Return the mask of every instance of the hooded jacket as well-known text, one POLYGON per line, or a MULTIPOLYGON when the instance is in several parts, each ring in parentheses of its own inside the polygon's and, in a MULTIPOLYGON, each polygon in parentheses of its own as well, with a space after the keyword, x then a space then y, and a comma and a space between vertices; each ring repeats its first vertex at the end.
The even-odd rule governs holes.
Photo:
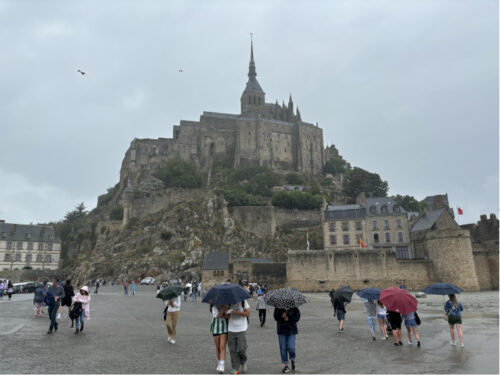
POLYGON ((283 309, 276 308, 274 311, 274 318, 277 323, 277 335, 286 335, 286 336, 298 334, 297 323, 300 319, 300 313, 299 309, 295 307, 287 310, 283 309), (281 316, 285 311, 288 318, 288 322, 281 316))
POLYGON ((88 287, 84 286, 79 290, 85 290, 87 293, 87 295, 82 295, 79 291, 73 298, 73 302, 80 302, 82 303, 82 307, 85 311, 84 315, 86 319, 89 319, 90 307, 90 296, 88 293, 88 287))

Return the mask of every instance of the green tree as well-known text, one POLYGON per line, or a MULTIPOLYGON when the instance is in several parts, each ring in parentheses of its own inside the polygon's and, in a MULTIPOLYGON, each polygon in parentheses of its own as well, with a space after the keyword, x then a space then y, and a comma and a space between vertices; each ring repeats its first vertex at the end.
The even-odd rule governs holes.
POLYGON ((283 191, 273 192, 272 199, 272 205, 278 207, 292 209, 300 209, 304 210, 315 209, 319 208, 322 202, 322 195, 314 195, 308 192, 296 191, 287 192, 283 191))
POLYGON ((404 195, 397 194, 396 196, 392 196, 393 199, 402 207, 407 211, 418 212, 425 209, 426 205, 427 205, 425 201, 420 201, 416 200, 413 196, 407 195, 402 196, 404 195))
POLYGON ((154 173, 154 177, 162 180, 166 187, 191 188, 201 188, 203 184, 203 179, 202 175, 197 168, 192 162, 178 158, 174 158, 167 161, 164 167, 160 168, 154 173))
POLYGON ((304 185, 305 183, 305 181, 304 176, 297 173, 290 173, 285 176, 285 180, 287 184, 296 185, 304 185))
POLYGON ((345 176, 343 187, 343 193, 347 196, 353 198, 357 197, 362 192, 372 194, 376 197, 386 197, 388 190, 388 184, 386 181, 382 181, 380 177, 377 173, 372 173, 357 167, 353 167, 345 176))
POLYGON ((351 168, 350 164, 346 162, 343 158, 339 156, 340 157, 334 157, 327 160, 323 168, 323 172, 333 174, 331 175, 343 174, 347 173, 351 168))
POLYGON ((86 209, 85 211, 85 206, 83 202, 80 203, 80 204, 76 206, 74 210, 67 212, 65 216, 65 221, 68 222, 76 222, 82 219, 87 213, 86 209))

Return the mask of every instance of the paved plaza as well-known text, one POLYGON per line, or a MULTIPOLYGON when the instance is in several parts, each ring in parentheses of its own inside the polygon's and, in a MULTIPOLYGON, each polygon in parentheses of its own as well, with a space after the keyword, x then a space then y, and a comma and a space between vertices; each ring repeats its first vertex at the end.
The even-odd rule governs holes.
MULTIPOLYGON (((0 373, 215 373, 217 362, 214 345, 209 329, 211 318, 208 304, 183 302, 178 327, 177 342, 174 346, 167 342, 167 334, 162 315, 164 303, 155 298, 155 287, 139 286, 135 296, 124 296, 121 287, 108 286, 100 289, 98 296, 92 295, 91 316, 82 335, 74 336, 66 311, 57 334, 46 335, 49 323, 48 318, 33 318, 32 301, 33 295, 14 295, 12 301, 0 301, 0 373)), ((498 292, 463 293, 460 298, 464 305, 464 324, 465 348, 453 347, 449 344, 449 330, 442 316, 442 296, 431 296, 419 300, 419 311, 422 321, 419 331, 422 339, 422 348, 408 345, 405 331, 403 347, 396 347, 389 341, 371 339, 361 299, 354 297, 348 308, 345 332, 339 335, 327 294, 307 294, 310 302, 302 307, 296 346, 297 352, 297 373, 499 373, 498 292)), ((276 328, 271 309, 265 326, 261 329, 253 300, 248 334, 248 373, 281 373, 281 366, 276 328)), ((226 373, 230 372, 229 350, 227 351, 226 373)))

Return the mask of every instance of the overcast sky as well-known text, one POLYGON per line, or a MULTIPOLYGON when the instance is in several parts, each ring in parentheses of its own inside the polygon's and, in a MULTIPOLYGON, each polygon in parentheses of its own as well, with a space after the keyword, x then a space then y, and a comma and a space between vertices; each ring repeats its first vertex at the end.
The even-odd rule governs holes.
POLYGON ((184 120, 197 120, 203 111, 239 113, 239 98, 246 84, 249 58, 249 32, 253 32, 258 79, 269 102, 287 100, 290 92, 305 121, 319 124, 324 131, 325 144, 335 144, 344 158, 354 165, 377 173, 389 182, 390 194, 410 194, 420 200, 429 195, 448 193, 451 207, 465 210, 458 223, 476 222, 482 213, 498 212, 498 99, 498 4, 497 0, 407 1, 181 1, 0 1, 0 219, 18 223, 57 221, 82 200, 90 209, 96 206, 97 197, 117 182, 122 159, 133 138, 172 137, 172 126, 184 120), (84 76, 76 72, 78 68, 88 73, 84 76))

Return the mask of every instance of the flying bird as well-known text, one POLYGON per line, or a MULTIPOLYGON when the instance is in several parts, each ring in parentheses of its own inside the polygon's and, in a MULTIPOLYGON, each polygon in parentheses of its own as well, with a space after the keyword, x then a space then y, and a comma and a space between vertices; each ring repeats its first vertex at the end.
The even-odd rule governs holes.
POLYGON ((183 69, 179 69, 178 72, 183 72, 183 69))
POLYGON ((76 71, 78 72, 82 75, 83 75, 87 74, 79 69, 76 71))

